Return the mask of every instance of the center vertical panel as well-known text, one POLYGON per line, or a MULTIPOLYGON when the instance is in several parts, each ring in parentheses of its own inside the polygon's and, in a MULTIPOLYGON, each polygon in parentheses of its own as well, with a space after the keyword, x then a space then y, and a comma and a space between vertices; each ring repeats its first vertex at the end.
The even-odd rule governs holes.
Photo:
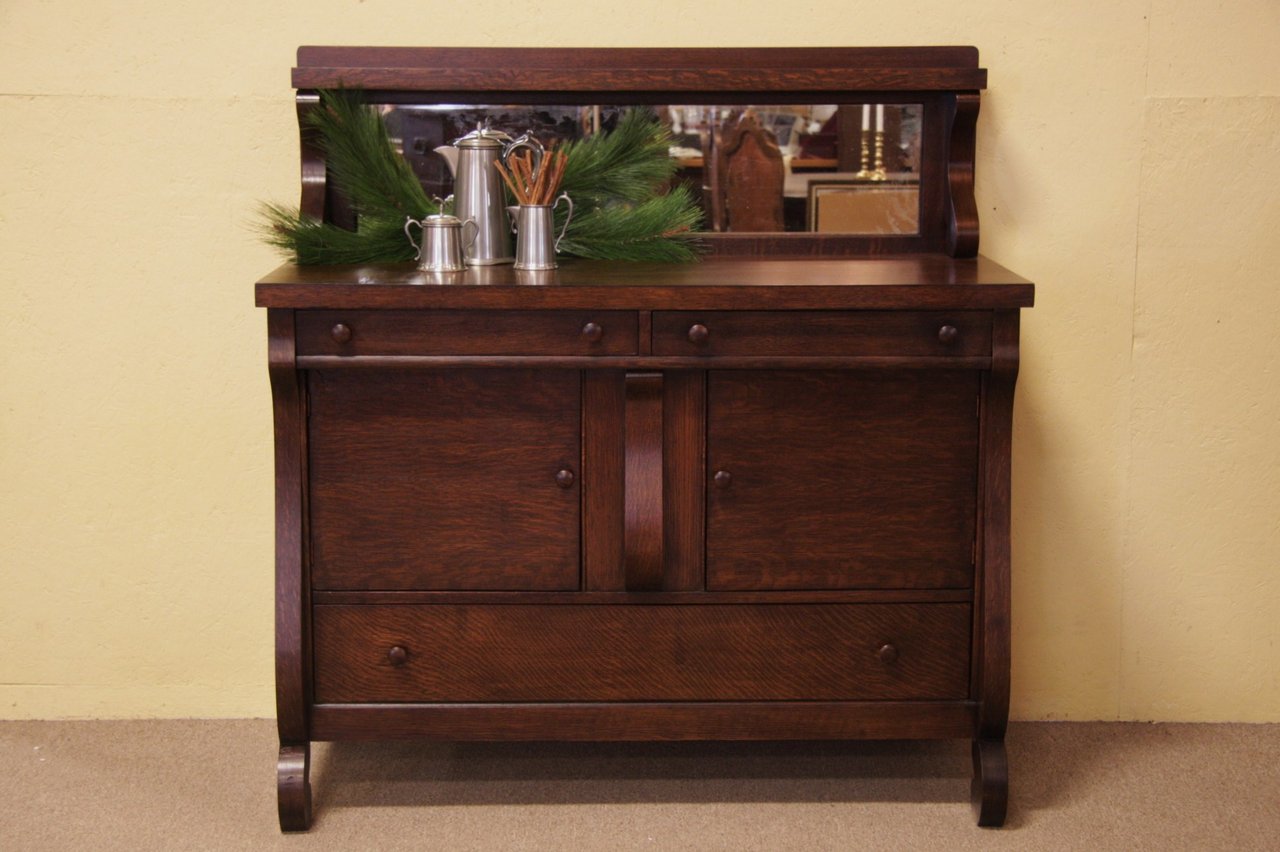
POLYGON ((625 585, 628 591, 657 591, 663 589, 664 559, 663 499, 663 377, 661 373, 627 373, 625 383, 624 563, 625 585))

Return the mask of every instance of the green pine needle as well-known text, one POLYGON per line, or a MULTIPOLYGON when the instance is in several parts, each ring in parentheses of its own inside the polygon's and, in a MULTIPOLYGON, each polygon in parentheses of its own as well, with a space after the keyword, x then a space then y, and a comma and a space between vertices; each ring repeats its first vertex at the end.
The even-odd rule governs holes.
POLYGON ((338 188, 351 202, 358 214, 399 217, 402 222, 406 216, 419 217, 437 211, 437 205, 430 200, 406 160, 396 153, 379 114, 362 103, 358 94, 347 90, 331 91, 323 89, 320 93, 320 107, 309 112, 309 123, 319 131, 328 170, 338 188))
POLYGON ((567 162, 561 186, 580 206, 595 207, 616 199, 641 203, 650 198, 657 187, 665 186, 675 174, 676 164, 669 155, 670 134, 647 109, 633 109, 625 112, 612 132, 593 135, 566 145, 567 162))
POLYGON ((695 232, 701 225, 701 211, 694 205, 686 187, 680 186, 667 195, 654 196, 637 204, 623 202, 604 205, 572 220, 560 247, 561 253, 591 259, 669 262, 689 262, 699 259, 699 246, 695 232))
POLYGON ((401 262, 413 260, 415 253, 404 232, 404 217, 390 218, 380 215, 365 215, 360 218, 358 231, 351 231, 304 216, 295 208, 264 204, 261 209, 264 220, 260 229, 266 242, 291 256, 294 262, 300 265, 356 264, 379 262, 401 262))

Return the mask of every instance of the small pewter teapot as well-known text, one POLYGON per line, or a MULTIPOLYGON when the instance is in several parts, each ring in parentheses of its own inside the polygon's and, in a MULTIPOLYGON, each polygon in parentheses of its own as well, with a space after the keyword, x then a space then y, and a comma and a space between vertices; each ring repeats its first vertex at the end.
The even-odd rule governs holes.
POLYGON ((475 238, 463 251, 466 265, 488 265, 514 262, 503 184, 494 163, 504 163, 511 152, 521 147, 531 148, 540 162, 544 147, 527 133, 513 140, 508 134, 478 125, 475 130, 455 140, 451 144, 433 149, 448 161, 454 173, 455 214, 463 222, 473 222, 477 230, 475 238))

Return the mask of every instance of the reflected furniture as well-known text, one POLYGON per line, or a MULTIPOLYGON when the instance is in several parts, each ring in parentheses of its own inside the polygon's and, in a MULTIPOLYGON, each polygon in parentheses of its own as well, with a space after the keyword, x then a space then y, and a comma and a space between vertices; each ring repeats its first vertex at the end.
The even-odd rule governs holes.
POLYGON ((712 188, 713 206, 712 210, 713 230, 744 232, 775 232, 783 230, 783 195, 785 172, 782 154, 773 135, 762 126, 754 113, 748 110, 738 117, 721 136, 715 155, 716 168, 712 188))
MULTIPOLYGON (((977 220, 972 194, 973 127, 984 77, 973 48, 721 50, 573 50, 301 48, 293 77, 303 118, 321 87, 362 87, 370 102, 776 102, 792 98, 922 102, 925 133, 918 232, 908 235, 709 233, 706 261, 677 265, 568 260, 546 274, 493 266, 433 275, 404 264, 280 268, 257 282, 256 304, 266 308, 275 430, 277 774, 281 828, 302 831, 311 825, 310 743, 317 740, 424 738, 448 740, 704 740, 964 738, 973 744, 972 798, 980 825, 1002 824, 1008 788, 1004 740, 1009 701, 1010 459, 1020 311, 1033 303, 1033 285, 977 253, 977 220)), ((332 222, 348 214, 306 122, 302 127, 303 210, 332 222)))

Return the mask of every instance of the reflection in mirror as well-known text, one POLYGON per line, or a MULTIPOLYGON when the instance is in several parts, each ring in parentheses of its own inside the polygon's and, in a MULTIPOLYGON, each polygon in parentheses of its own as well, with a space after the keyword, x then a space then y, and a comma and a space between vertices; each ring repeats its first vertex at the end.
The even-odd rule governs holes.
MULTIPOLYGON (((667 106, 653 108, 657 117, 672 129, 671 155, 677 162, 676 181, 686 184, 702 201, 708 230, 741 233, 803 231, 870 235, 919 233, 920 174, 923 108, 921 104, 848 104, 835 105, 667 106)), ((484 122, 515 137, 529 130, 543 142, 575 139, 612 129, 627 106, 480 105, 384 105, 381 110, 389 133, 430 195, 445 196, 453 189, 447 153, 437 150, 484 122)))

